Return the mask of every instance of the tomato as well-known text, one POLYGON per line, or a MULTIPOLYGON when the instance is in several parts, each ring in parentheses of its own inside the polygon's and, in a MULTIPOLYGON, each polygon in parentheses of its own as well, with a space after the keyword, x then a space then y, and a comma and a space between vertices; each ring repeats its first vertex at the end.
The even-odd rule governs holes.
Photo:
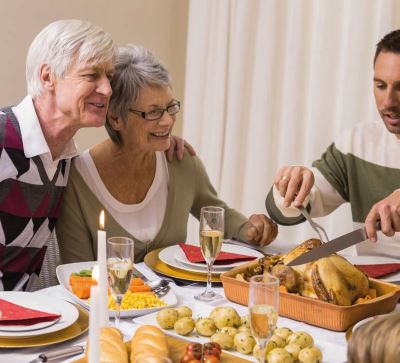
POLYGON ((194 357, 193 358, 197 359, 201 359, 202 351, 202 345, 199 343, 190 343, 186 348, 186 355, 190 355, 194 357))
MULTIPOLYGON (((184 357, 181 359, 180 363, 200 363, 200 362, 194 355, 190 353, 186 353, 184 357)), ((200 356, 201 358, 201 355, 200 356)))
POLYGON ((218 356, 214 355, 208 355, 206 354, 203 359, 202 362, 205 363, 218 363, 220 362, 220 358, 218 356))
POLYGON ((191 351, 195 351, 199 350, 201 353, 202 348, 202 344, 193 342, 187 345, 186 350, 187 352, 191 351))
POLYGON ((220 358, 221 352, 217 347, 208 347, 204 349, 204 355, 214 355, 218 357, 219 358, 220 358))
POLYGON ((218 343, 214 342, 209 342, 204 344, 204 349, 206 350, 211 348, 212 349, 217 349, 221 354, 221 347, 218 343))

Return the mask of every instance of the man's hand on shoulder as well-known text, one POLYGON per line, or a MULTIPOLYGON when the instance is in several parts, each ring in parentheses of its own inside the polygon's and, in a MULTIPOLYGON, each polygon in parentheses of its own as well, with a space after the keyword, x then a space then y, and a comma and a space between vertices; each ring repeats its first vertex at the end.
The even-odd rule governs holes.
POLYGON ((175 153, 177 160, 182 160, 184 156, 184 150, 186 149, 192 157, 196 155, 196 151, 194 149, 188 142, 181 138, 173 135, 171 135, 171 143, 169 148, 166 152, 167 160, 171 162, 173 159, 175 153))

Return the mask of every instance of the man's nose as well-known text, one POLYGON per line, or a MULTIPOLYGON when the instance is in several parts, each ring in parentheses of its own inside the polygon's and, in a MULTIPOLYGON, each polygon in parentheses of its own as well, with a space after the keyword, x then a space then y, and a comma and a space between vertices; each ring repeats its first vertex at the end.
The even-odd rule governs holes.
POLYGON ((395 92, 395 90, 391 88, 388 88, 385 94, 385 96, 383 102, 383 107, 385 108, 389 108, 395 106, 399 106, 399 98, 397 92, 395 92))
POLYGON ((105 75, 103 75, 98 81, 97 92, 108 97, 110 97, 112 93, 112 89, 111 87, 109 78, 105 75))

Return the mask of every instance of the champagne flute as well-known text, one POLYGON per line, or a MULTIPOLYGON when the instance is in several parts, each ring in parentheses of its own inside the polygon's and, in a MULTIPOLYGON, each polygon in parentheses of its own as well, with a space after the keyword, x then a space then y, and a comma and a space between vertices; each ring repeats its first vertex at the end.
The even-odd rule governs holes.
POLYGON ((279 279, 273 275, 267 274, 250 277, 249 286, 249 300, 248 304, 250 316, 250 322, 252 334, 257 342, 260 349, 259 354, 257 358, 260 363, 265 363, 266 353, 265 355, 266 346, 272 335, 276 327, 278 318, 279 300, 279 279))
POLYGON ((208 270, 206 290, 199 295, 195 296, 195 299, 203 301, 212 301, 223 297, 212 290, 212 270, 214 262, 220 252, 222 245, 224 233, 224 209, 219 207, 210 206, 201 208, 200 223, 199 233, 200 239, 200 245, 203 256, 207 264, 207 270, 208 270))
POLYGON ((123 296, 129 287, 132 276, 132 272, 134 260, 134 242, 132 239, 125 237, 112 237, 107 239, 107 266, 109 283, 115 302, 115 325, 118 329, 120 322, 120 307, 123 296))

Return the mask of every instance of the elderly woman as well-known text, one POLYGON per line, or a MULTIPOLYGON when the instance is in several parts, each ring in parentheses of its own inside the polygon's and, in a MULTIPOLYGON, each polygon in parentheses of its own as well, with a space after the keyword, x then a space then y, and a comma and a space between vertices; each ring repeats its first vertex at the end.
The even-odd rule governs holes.
POLYGON ((149 50, 139 47, 120 48, 111 85, 113 91, 110 103, 106 127, 110 138, 90 149, 74 160, 57 228, 62 263, 95 260, 97 253, 96 241, 99 224, 99 213, 103 208, 106 212, 106 229, 109 236, 128 236, 135 241, 135 261, 142 261, 147 251, 175 244, 186 240, 189 212, 198 219, 201 207, 211 205, 225 208, 225 238, 236 237, 263 245, 270 243, 276 236, 278 227, 265 215, 252 215, 249 220, 219 199, 200 160, 187 154, 182 161, 174 160, 168 164, 164 152, 170 147, 171 133, 181 103, 174 98, 169 74, 149 50))

